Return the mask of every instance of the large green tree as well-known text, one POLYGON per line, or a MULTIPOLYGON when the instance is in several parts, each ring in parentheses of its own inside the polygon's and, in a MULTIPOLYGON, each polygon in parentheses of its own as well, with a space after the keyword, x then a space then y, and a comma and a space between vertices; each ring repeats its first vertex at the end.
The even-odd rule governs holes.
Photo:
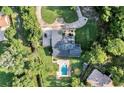
POLYGON ((109 71, 111 72, 112 76, 113 82, 116 86, 123 85, 124 85, 124 69, 123 69, 120 67, 118 67, 114 66, 110 68, 109 71))
POLYGON ((80 85, 80 79, 76 77, 72 77, 71 84, 72 87, 79 87, 80 85))
POLYGON ((7 6, 3 6, 1 10, 1 12, 7 15, 9 15, 13 14, 13 9, 12 11, 11 7, 7 6))
POLYGON ((89 51, 85 52, 85 53, 82 57, 85 62, 90 62, 94 64, 99 63, 97 64, 102 64, 107 60, 107 56, 105 52, 102 48, 103 47, 97 46, 96 47, 91 49, 91 51, 89 51))
POLYGON ((41 36, 41 33, 38 22, 37 21, 36 15, 35 12, 35 7, 31 7, 25 6, 23 7, 19 7, 19 13, 23 22, 22 23, 24 31, 23 32, 27 41, 31 41, 31 42, 36 44, 34 44, 37 48, 38 45, 37 40, 38 42, 41 36))
POLYGON ((104 7, 103 6, 101 11, 102 11, 101 19, 106 22, 109 22, 111 15, 111 7, 107 6, 104 7))
POLYGON ((110 30, 114 35, 115 36, 120 38, 124 38, 124 15, 123 17, 124 13, 124 7, 122 6, 120 7, 112 7, 112 14, 114 15, 111 16, 110 27, 109 25, 110 30))
POLYGON ((115 39, 109 40, 108 39, 108 43, 106 47, 107 51, 112 54, 116 56, 119 56, 124 54, 124 41, 120 40, 122 39, 116 38, 115 39))

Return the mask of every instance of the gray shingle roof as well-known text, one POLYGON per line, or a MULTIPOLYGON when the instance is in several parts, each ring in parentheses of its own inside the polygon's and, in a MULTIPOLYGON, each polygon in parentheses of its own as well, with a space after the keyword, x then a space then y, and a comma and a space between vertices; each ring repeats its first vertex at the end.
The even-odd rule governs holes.
POLYGON ((96 69, 94 69, 87 79, 87 82, 91 84, 93 86, 103 86, 109 84, 112 80, 111 81, 110 77, 106 76, 108 75, 103 74, 99 71, 96 69))
POLYGON ((62 31, 55 31, 51 30, 51 32, 49 31, 45 31, 45 33, 46 33, 48 37, 46 39, 43 35, 43 46, 49 46, 50 42, 51 42, 52 49, 53 51, 52 55, 54 56, 65 57, 79 57, 81 54, 81 49, 79 44, 75 44, 75 40, 74 36, 63 36, 60 32, 62 31), (51 35, 48 34, 51 33, 51 35))
MULTIPOLYGON (((54 48, 53 49, 53 56, 66 57, 80 57, 81 52, 81 48, 78 46, 74 44, 73 47, 74 48, 64 48, 66 49, 62 48, 56 48, 58 47, 54 48)), ((61 45, 60 44, 60 46, 61 46, 61 45)))

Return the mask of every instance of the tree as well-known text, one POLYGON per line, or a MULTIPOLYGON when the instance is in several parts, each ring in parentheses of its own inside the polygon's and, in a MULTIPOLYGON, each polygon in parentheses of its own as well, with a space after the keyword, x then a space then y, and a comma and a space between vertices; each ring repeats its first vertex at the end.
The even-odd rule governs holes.
POLYGON ((123 69, 119 67, 114 66, 109 69, 109 70, 112 75, 113 81, 113 82, 116 86, 123 85, 124 85, 124 70, 123 69))
POLYGON ((7 15, 9 15, 13 14, 13 9, 12 11, 11 7, 7 6, 3 6, 1 10, 1 12, 2 12, 7 15))
POLYGON ((15 76, 13 80, 12 86, 17 87, 28 87, 26 86, 31 87, 36 87, 37 85, 36 86, 36 81, 35 77, 31 76, 33 75, 27 74, 23 76, 22 76, 19 78, 15 76))
MULTIPOLYGON (((36 75, 40 73, 42 69, 46 70, 45 64, 45 66, 41 65, 41 57, 37 51, 33 53, 30 51, 30 47, 24 45, 22 40, 21 39, 16 37, 16 29, 15 27, 16 19, 13 25, 14 26, 10 26, 5 33, 5 35, 7 39, 7 44, 5 44, 1 43, 0 46, 1 49, 0 50, 1 55, 0 56, 0 69, 5 70, 3 71, 8 71, 14 74, 14 79, 12 85, 15 86, 37 86, 36 83, 36 75)), ((32 41, 31 42, 34 47, 39 47, 40 43, 39 44, 39 39, 41 35, 40 33, 40 29, 39 29, 35 14, 35 8, 33 7, 19 7, 20 11, 19 15, 21 16, 23 23, 23 27, 24 27, 22 31, 23 35, 25 35, 25 39, 28 41, 32 41)), ((10 7, 6 7, 1 11, 5 11, 5 13, 9 15, 11 14, 7 8, 12 8, 10 7)), ((46 71, 45 74, 47 74, 46 71)), ((13 20, 13 17, 12 18, 13 20)))
POLYGON ((76 77, 72 77, 72 81, 71 86, 74 87, 79 87, 80 85, 80 79, 76 77))
POLYGON ((0 42, 0 55, 6 51, 9 46, 9 43, 6 41, 2 41, 4 42, 0 42))
POLYGON ((106 47, 107 51, 115 56, 119 56, 124 54, 124 41, 120 40, 122 39, 116 38, 115 39, 109 40, 107 46, 106 47))
POLYGON ((101 8, 103 9, 100 11, 102 11, 101 18, 103 21, 108 22, 109 22, 109 20, 111 16, 111 7, 107 6, 101 8))
POLYGON ((70 9, 74 11, 76 11, 77 6, 76 8, 76 6, 71 6, 70 9))
POLYGON ((13 37, 14 37, 16 33, 16 29, 12 27, 9 27, 5 32, 5 37, 9 40, 13 39, 13 37))
POLYGON ((123 17, 124 13, 124 7, 115 7, 111 10, 113 10, 112 13, 113 11, 113 16, 111 17, 110 30, 115 36, 120 38, 124 38, 124 15, 123 17))
POLYGON ((39 40, 41 36, 41 32, 39 27, 37 26, 39 25, 37 21, 37 19, 35 13, 35 7, 30 7, 26 6, 24 7, 19 7, 19 11, 20 9, 19 13, 21 17, 22 21, 23 20, 22 24, 24 28, 24 31, 23 32, 25 36, 27 41, 31 41, 33 43, 37 43, 35 42, 39 40))
POLYGON ((101 48, 99 45, 97 46, 96 47, 91 49, 91 51, 89 51, 85 52, 85 53, 82 57, 85 62, 90 62, 94 64, 99 63, 97 64, 102 64, 107 60, 107 56, 103 49, 102 50, 102 46, 101 48))

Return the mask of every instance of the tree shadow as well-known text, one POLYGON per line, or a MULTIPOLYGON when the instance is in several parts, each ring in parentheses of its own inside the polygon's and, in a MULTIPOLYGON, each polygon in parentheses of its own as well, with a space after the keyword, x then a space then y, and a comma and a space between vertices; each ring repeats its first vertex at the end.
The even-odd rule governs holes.
POLYGON ((44 49, 46 57, 47 56, 51 56, 52 54, 52 47, 45 47, 44 49))

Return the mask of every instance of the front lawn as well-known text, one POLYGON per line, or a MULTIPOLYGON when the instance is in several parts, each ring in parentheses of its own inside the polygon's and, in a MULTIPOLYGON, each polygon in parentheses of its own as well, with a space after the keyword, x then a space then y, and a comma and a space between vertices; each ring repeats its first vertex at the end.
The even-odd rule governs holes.
POLYGON ((80 46, 84 49, 86 49, 90 47, 90 46, 93 42, 94 41, 96 40, 98 33, 97 24, 93 21, 89 20, 86 24, 86 25, 81 28, 77 29, 76 32, 76 42, 82 45, 80 46))
POLYGON ((49 7, 44 7, 41 9, 41 13, 44 20, 46 22, 49 24, 51 24, 55 21, 58 16, 59 15, 55 12, 57 11, 53 11, 48 8, 49 7))
POLYGON ((50 24, 54 22, 57 17, 63 17, 65 22, 70 23, 75 21, 79 19, 78 18, 76 11, 74 9, 70 9, 72 8, 68 6, 67 7, 63 6, 51 6, 47 7, 43 7, 41 11, 42 11, 41 14, 42 12, 42 16, 45 21, 50 24))

